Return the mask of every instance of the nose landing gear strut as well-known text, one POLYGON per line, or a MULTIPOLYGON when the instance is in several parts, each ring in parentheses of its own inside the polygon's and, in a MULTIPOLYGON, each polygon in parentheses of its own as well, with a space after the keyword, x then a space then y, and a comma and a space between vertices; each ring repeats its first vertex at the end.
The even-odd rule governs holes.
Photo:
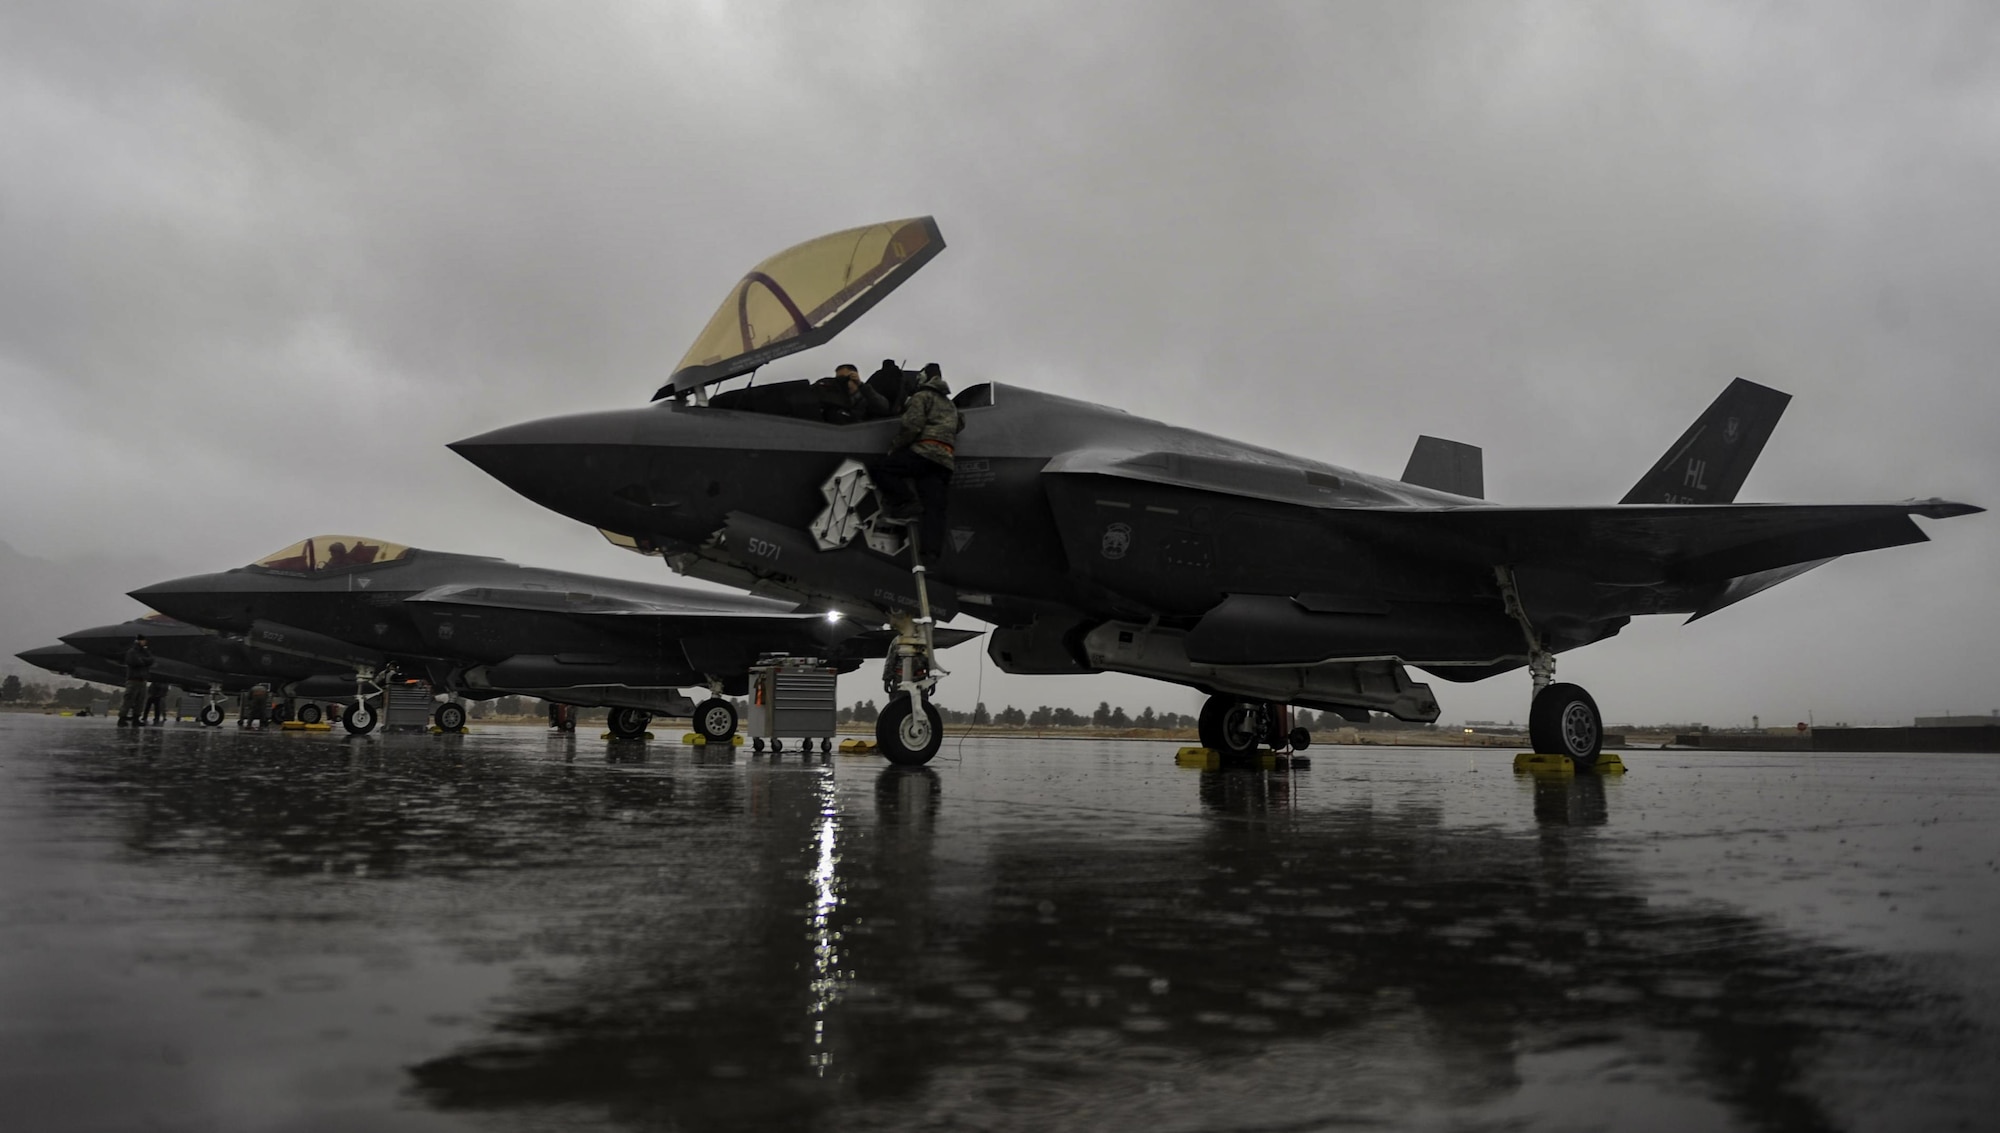
POLYGON ((936 666, 932 617, 926 582, 926 571, 920 557, 914 530, 908 544, 919 609, 916 617, 900 612, 890 615, 898 636, 888 656, 883 682, 889 698, 876 723, 877 748, 893 765, 918 766, 929 762, 942 745, 942 717, 928 697, 946 671, 936 666))

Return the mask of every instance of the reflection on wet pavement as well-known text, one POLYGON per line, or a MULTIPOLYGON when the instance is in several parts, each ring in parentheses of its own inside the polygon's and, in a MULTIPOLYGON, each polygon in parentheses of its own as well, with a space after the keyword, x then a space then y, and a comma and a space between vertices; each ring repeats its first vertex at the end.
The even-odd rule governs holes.
POLYGON ((1966 757, 1639 755, 1626 779, 1516 779, 1503 752, 1320 750, 1302 773, 1184 771, 1166 744, 971 740, 927 770, 663 746, 607 759, 606 744, 505 728, 449 739, 258 735, 185 729, 126 734, 90 721, 0 715, 0 811, 7 848, 0 886, 0 1075, 36 1128, 1051 1128, 1980 1128, 1995 1101, 2000 940, 1995 823, 2000 766, 1966 757))

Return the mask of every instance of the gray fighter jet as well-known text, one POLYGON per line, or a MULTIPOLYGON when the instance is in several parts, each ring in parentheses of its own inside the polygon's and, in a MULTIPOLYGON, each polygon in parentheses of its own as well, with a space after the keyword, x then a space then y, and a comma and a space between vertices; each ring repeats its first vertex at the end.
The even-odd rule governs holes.
MULTIPOLYGON (((845 671, 888 650, 890 635, 831 612, 800 612, 795 604, 526 567, 494 558, 440 552, 350 536, 324 535, 304 540, 245 567, 159 583, 132 592, 133 597, 173 617, 221 633, 239 635, 255 650, 298 655, 354 671, 365 697, 342 718, 349 732, 364 734, 377 724, 375 695, 392 679, 426 677, 434 687, 473 700, 520 694, 581 707, 609 706, 612 732, 623 739, 642 735, 653 714, 690 716, 703 735, 718 740, 734 733, 737 713, 724 695, 745 693, 749 668, 768 652, 815 656, 845 671), (678 690, 705 685, 712 695, 698 706, 678 690)), ((434 720, 444 732, 464 726, 464 706, 452 701, 436 708, 434 720)), ((954 641, 977 636, 959 630, 954 641)))
POLYGON ((353 704, 357 696, 353 668, 278 651, 251 647, 240 639, 207 630, 158 614, 62 635, 60 640, 122 673, 122 658, 136 635, 146 635, 155 662, 152 675, 207 698, 195 717, 206 726, 219 726, 223 721, 222 694, 240 694, 260 684, 269 686, 278 705, 276 718, 316 723, 322 719, 321 703, 353 704))
POLYGON ((557 417, 500 429, 450 447, 515 490, 687 575, 894 622, 901 631, 877 737, 891 760, 923 763, 939 743, 925 621, 961 610, 996 625, 988 652, 1004 672, 1046 674, 1124 671, 1206 691, 1203 742, 1227 753, 1283 740, 1284 705, 1433 721, 1439 706, 1408 668, 1468 682, 1524 666, 1532 676, 1531 733, 1536 749, 1593 763, 1603 738, 1599 708, 1580 686, 1552 681, 1557 654, 1612 636, 1638 614, 1709 614, 1845 554, 1926 540, 1911 516, 1941 519, 1981 510, 1945 500, 1806 506, 1733 502, 1789 396, 1736 380, 1616 506, 1503 506, 1484 501, 1479 449, 1422 437, 1400 479, 1369 475, 1043 392, 984 382, 955 395, 965 420, 949 497, 949 548, 929 574, 904 566, 905 534, 880 518, 866 468, 888 448, 895 421, 840 422, 806 381, 754 384, 711 394, 710 387, 831 337, 943 248, 928 216, 836 233, 784 251, 754 268, 732 290, 649 407, 557 417))

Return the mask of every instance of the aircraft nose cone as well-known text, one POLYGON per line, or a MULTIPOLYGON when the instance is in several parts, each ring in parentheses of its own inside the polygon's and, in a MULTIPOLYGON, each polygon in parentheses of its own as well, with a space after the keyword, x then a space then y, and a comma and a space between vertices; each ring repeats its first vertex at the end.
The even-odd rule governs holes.
POLYGON ((551 510, 594 526, 620 528, 630 524, 629 505, 614 494, 643 480, 647 449, 640 436, 647 423, 646 410, 617 410, 544 419, 513 425, 450 443, 447 447, 516 492, 551 510))
POLYGON ((238 628, 229 625, 235 587, 224 583, 222 575, 206 574, 160 582, 128 592, 129 596, 174 619, 207 629, 238 628))
POLYGON ((75 650, 99 656, 121 655, 131 644, 136 631, 132 626, 111 624, 93 627, 60 636, 58 640, 75 650))

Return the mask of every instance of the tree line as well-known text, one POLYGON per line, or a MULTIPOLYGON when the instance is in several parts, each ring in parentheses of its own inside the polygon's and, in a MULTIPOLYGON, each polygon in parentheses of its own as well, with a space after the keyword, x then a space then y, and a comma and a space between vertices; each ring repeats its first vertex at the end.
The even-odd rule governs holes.
MULTIPOLYGON (((945 725, 993 726, 1032 729, 1065 728, 1099 728, 1111 730, 1172 730, 1196 728, 1199 719, 1194 715, 1144 707, 1136 714, 1102 700, 1095 710, 1086 714, 1066 707, 1038 706, 1031 711, 1009 705, 994 713, 981 701, 970 711, 954 709, 941 704, 935 704, 945 725)), ((879 708, 873 699, 840 708, 837 717, 840 724, 869 724, 878 718, 879 708)), ((1305 709, 1294 710, 1295 725, 1309 729, 1323 725, 1321 715, 1305 709)), ((1340 724, 1339 717, 1324 713, 1324 726, 1340 724)))

